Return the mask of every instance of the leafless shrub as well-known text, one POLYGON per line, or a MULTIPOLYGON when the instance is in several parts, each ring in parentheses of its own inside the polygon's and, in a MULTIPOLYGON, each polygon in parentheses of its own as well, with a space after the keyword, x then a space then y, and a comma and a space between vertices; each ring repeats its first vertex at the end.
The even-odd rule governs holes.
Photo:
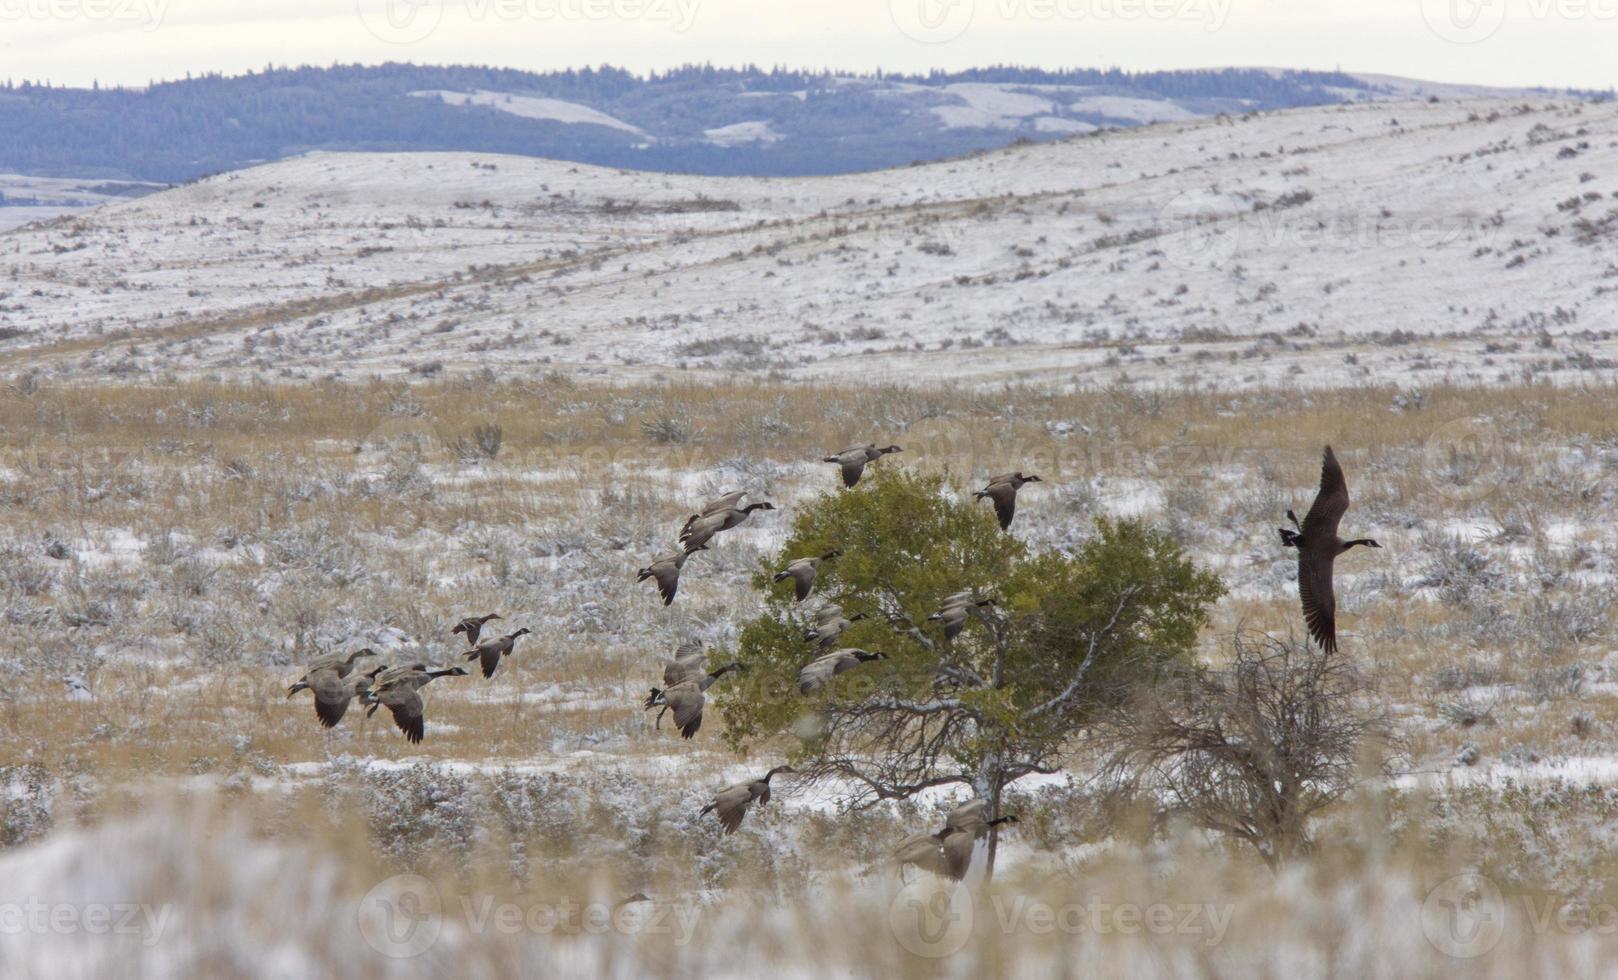
POLYGON ((642 421, 642 431, 655 443, 661 445, 678 445, 687 443, 691 439, 692 429, 689 418, 670 416, 663 416, 642 421))
POLYGON ((423 467, 420 455, 413 452, 395 452, 388 456, 380 482, 381 488, 394 496, 423 499, 431 497, 433 492, 432 480, 423 467))
POLYGON ((166 531, 149 539, 143 547, 143 558, 149 564, 166 567, 172 565, 182 557, 184 552, 180 544, 176 540, 172 532, 166 531))
POLYGON ((1557 667, 1538 668, 1529 676, 1528 689, 1537 701, 1545 702, 1573 696, 1584 686, 1585 670, 1583 664, 1570 664, 1557 667))
POLYGON ((1572 650, 1603 635, 1607 627, 1607 610, 1612 603, 1582 591, 1571 596, 1559 598, 1535 595, 1520 618, 1522 631, 1528 640, 1536 645, 1541 653, 1549 655, 1572 650))
POLYGON ((54 575, 51 570, 34 560, 32 551, 10 543, 0 545, 0 583, 5 589, 27 596, 38 596, 48 593, 54 581, 54 575))
POLYGON ((1470 607, 1485 600, 1485 594, 1493 591, 1501 582, 1501 574, 1493 566, 1487 556, 1459 536, 1443 534, 1424 534, 1420 541, 1421 551, 1427 556, 1417 585, 1436 589, 1441 599, 1452 605, 1470 607))
POLYGON ((1492 725, 1495 721, 1493 715, 1496 699, 1491 697, 1487 698, 1475 695, 1465 695, 1439 704, 1438 713, 1444 720, 1463 728, 1470 728, 1479 725, 1492 725))
POLYGON ((456 439, 450 448, 456 457, 464 463, 473 463, 485 460, 494 460, 498 455, 503 445, 503 430, 498 424, 486 423, 475 426, 470 434, 456 439))
POLYGON ((1471 687, 1486 686, 1495 683, 1498 677, 1498 671, 1491 666, 1474 662, 1458 665, 1447 665, 1434 672, 1431 682, 1431 687, 1435 692, 1444 693, 1461 691, 1471 687))
POLYGON ((47 833, 54 824, 53 813, 54 788, 49 773, 42 765, 29 764, 13 766, 0 766, 0 849, 28 842, 47 833))
POLYGON ((1200 826, 1251 846, 1271 868, 1314 850, 1308 824, 1313 817, 1351 791, 1360 782, 1362 753, 1390 732, 1374 700, 1370 680, 1338 655, 1328 655, 1305 642, 1240 632, 1228 638, 1229 665, 1217 669, 1187 668, 1110 714, 1103 731, 1113 748, 1100 773, 1105 783, 1121 799, 1153 794, 1200 826))
POLYGON ((210 590, 217 575, 217 569, 212 563, 193 557, 187 557, 173 563, 170 569, 172 587, 178 594, 194 597, 201 597, 210 590))

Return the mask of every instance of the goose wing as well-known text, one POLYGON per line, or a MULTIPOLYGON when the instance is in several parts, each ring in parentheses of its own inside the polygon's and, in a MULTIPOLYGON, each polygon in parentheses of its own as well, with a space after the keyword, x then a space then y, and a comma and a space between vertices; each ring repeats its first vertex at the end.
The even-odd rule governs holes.
POLYGON ((812 591, 817 575, 817 566, 814 559, 796 561, 787 567, 786 574, 793 582, 796 601, 802 602, 812 591))
POLYGON ((715 812, 723 827, 725 834, 734 834, 741 824, 752 799, 751 787, 747 784, 740 784, 726 789, 717 794, 714 801, 715 812))
POLYGON ((334 728, 345 714, 352 696, 352 688, 332 670, 325 670, 317 673, 311 680, 316 715, 323 727, 334 728))
POLYGON ((380 699, 389 709, 398 728, 412 744, 420 743, 424 735, 424 702, 414 686, 392 686, 383 693, 380 699))
POLYGON ((664 667, 663 679, 666 690, 702 674, 700 659, 687 660, 678 658, 665 662, 664 667))
POLYGON ((1330 446, 1326 446, 1324 451, 1319 491, 1303 523, 1302 530, 1305 540, 1323 541, 1336 537, 1340 521, 1349 506, 1350 500, 1343 472, 1330 446))
POLYGON ((946 865, 946 874, 957 881, 963 879, 970 867, 976 841, 976 834, 967 828, 948 832, 943 839, 941 847, 946 865))
POLYGON ((484 621, 479 618, 465 618, 452 631, 452 633, 464 633, 470 646, 477 646, 484 621))
POLYGON ((700 513, 700 517, 735 509, 746 495, 747 491, 737 491, 725 494, 706 503, 700 513))
POLYGON ((800 694, 811 694, 825 685, 837 671, 835 654, 828 654, 812 661, 800 670, 799 685, 800 694))
POLYGON ((676 557, 672 556, 658 560, 646 569, 647 575, 655 579, 665 606, 670 605, 677 594, 680 573, 684 562, 684 555, 676 557))
POLYGON ((842 619, 844 610, 841 605, 835 602, 827 601, 820 606, 814 613, 814 618, 816 625, 827 625, 842 619))
POLYGON ((700 730, 705 700, 703 691, 695 683, 682 683, 664 692, 664 702, 672 712, 674 724, 681 732, 683 738, 690 739, 700 730))
POLYGON ((505 645, 500 639, 491 639, 485 641, 477 647, 480 663, 481 672, 485 678, 491 678, 500 664, 501 658, 505 650, 505 645))
POLYGON ((852 452, 841 454, 838 458, 842 480, 845 486, 849 488, 856 486, 862 475, 867 458, 862 450, 857 456, 852 452))
POLYGON ((1335 600, 1333 584, 1334 556, 1307 546, 1300 551, 1298 562, 1298 582, 1301 604, 1308 631, 1325 652, 1336 651, 1335 625, 1335 600))
POLYGON ((920 833, 905 839, 893 852, 893 861, 900 866, 912 865, 928 872, 942 876, 947 874, 948 865, 938 837, 929 833, 920 833))
POLYGON ((976 830, 978 826, 987 824, 989 806, 987 799, 975 798, 952 809, 946 817, 945 827, 951 830, 966 829, 976 830))
POLYGON ((982 492, 992 500, 997 517, 1002 530, 1009 529, 1015 513, 1017 488, 1012 482, 996 482, 991 484, 982 492))

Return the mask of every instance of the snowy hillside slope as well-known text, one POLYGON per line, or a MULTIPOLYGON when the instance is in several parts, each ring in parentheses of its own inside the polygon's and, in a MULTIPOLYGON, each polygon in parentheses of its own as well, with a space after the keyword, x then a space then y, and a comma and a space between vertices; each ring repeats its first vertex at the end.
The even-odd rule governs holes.
POLYGON ((1549 101, 1421 101, 1327 107, 1152 125, 886 171, 822 178, 709 178, 634 172, 487 154, 318 154, 212 178, 150 197, 0 236, 0 258, 11 275, 0 288, 0 348, 12 363, 67 375, 143 376, 162 371, 274 376, 540 368, 630 379, 678 368, 883 380, 929 374, 989 383, 1024 377, 1087 384, 1118 379, 1206 382, 1210 360, 1235 362, 1220 385, 1258 384, 1298 374, 1306 380, 1485 381, 1606 369, 1618 305, 1618 113, 1612 105, 1549 101))

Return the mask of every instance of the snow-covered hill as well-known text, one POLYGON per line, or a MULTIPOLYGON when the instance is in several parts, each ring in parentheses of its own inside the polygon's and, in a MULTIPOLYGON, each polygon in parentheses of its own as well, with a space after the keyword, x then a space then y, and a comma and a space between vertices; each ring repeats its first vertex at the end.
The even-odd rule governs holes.
MULTIPOLYGON (((893 170, 823 178, 708 178, 625 171, 493 154, 317 154, 213 178, 80 217, 0 235, 0 319, 8 361, 58 372, 138 376, 165 371, 308 375, 535 367, 614 378, 686 368, 875 380, 945 374, 987 383, 1027 377, 1100 384, 1122 377, 1238 385, 1302 376, 1333 383, 1364 378, 1412 384, 1607 371, 1618 299, 1618 113, 1612 105, 1554 101, 1421 99, 1162 123, 893 170)), ((973 111, 1010 114, 1030 107, 981 99, 973 111)))

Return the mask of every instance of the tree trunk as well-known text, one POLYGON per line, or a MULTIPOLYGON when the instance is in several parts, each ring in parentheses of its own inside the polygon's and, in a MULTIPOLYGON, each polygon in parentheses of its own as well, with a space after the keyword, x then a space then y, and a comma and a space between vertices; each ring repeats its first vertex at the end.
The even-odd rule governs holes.
MULTIPOLYGON (((999 818, 1004 779, 997 754, 985 760, 984 770, 974 785, 975 792, 989 800, 989 810, 988 817, 991 821, 999 818)), ((985 881, 992 879, 996 861, 1000 826, 992 824, 989 828, 985 881)))

